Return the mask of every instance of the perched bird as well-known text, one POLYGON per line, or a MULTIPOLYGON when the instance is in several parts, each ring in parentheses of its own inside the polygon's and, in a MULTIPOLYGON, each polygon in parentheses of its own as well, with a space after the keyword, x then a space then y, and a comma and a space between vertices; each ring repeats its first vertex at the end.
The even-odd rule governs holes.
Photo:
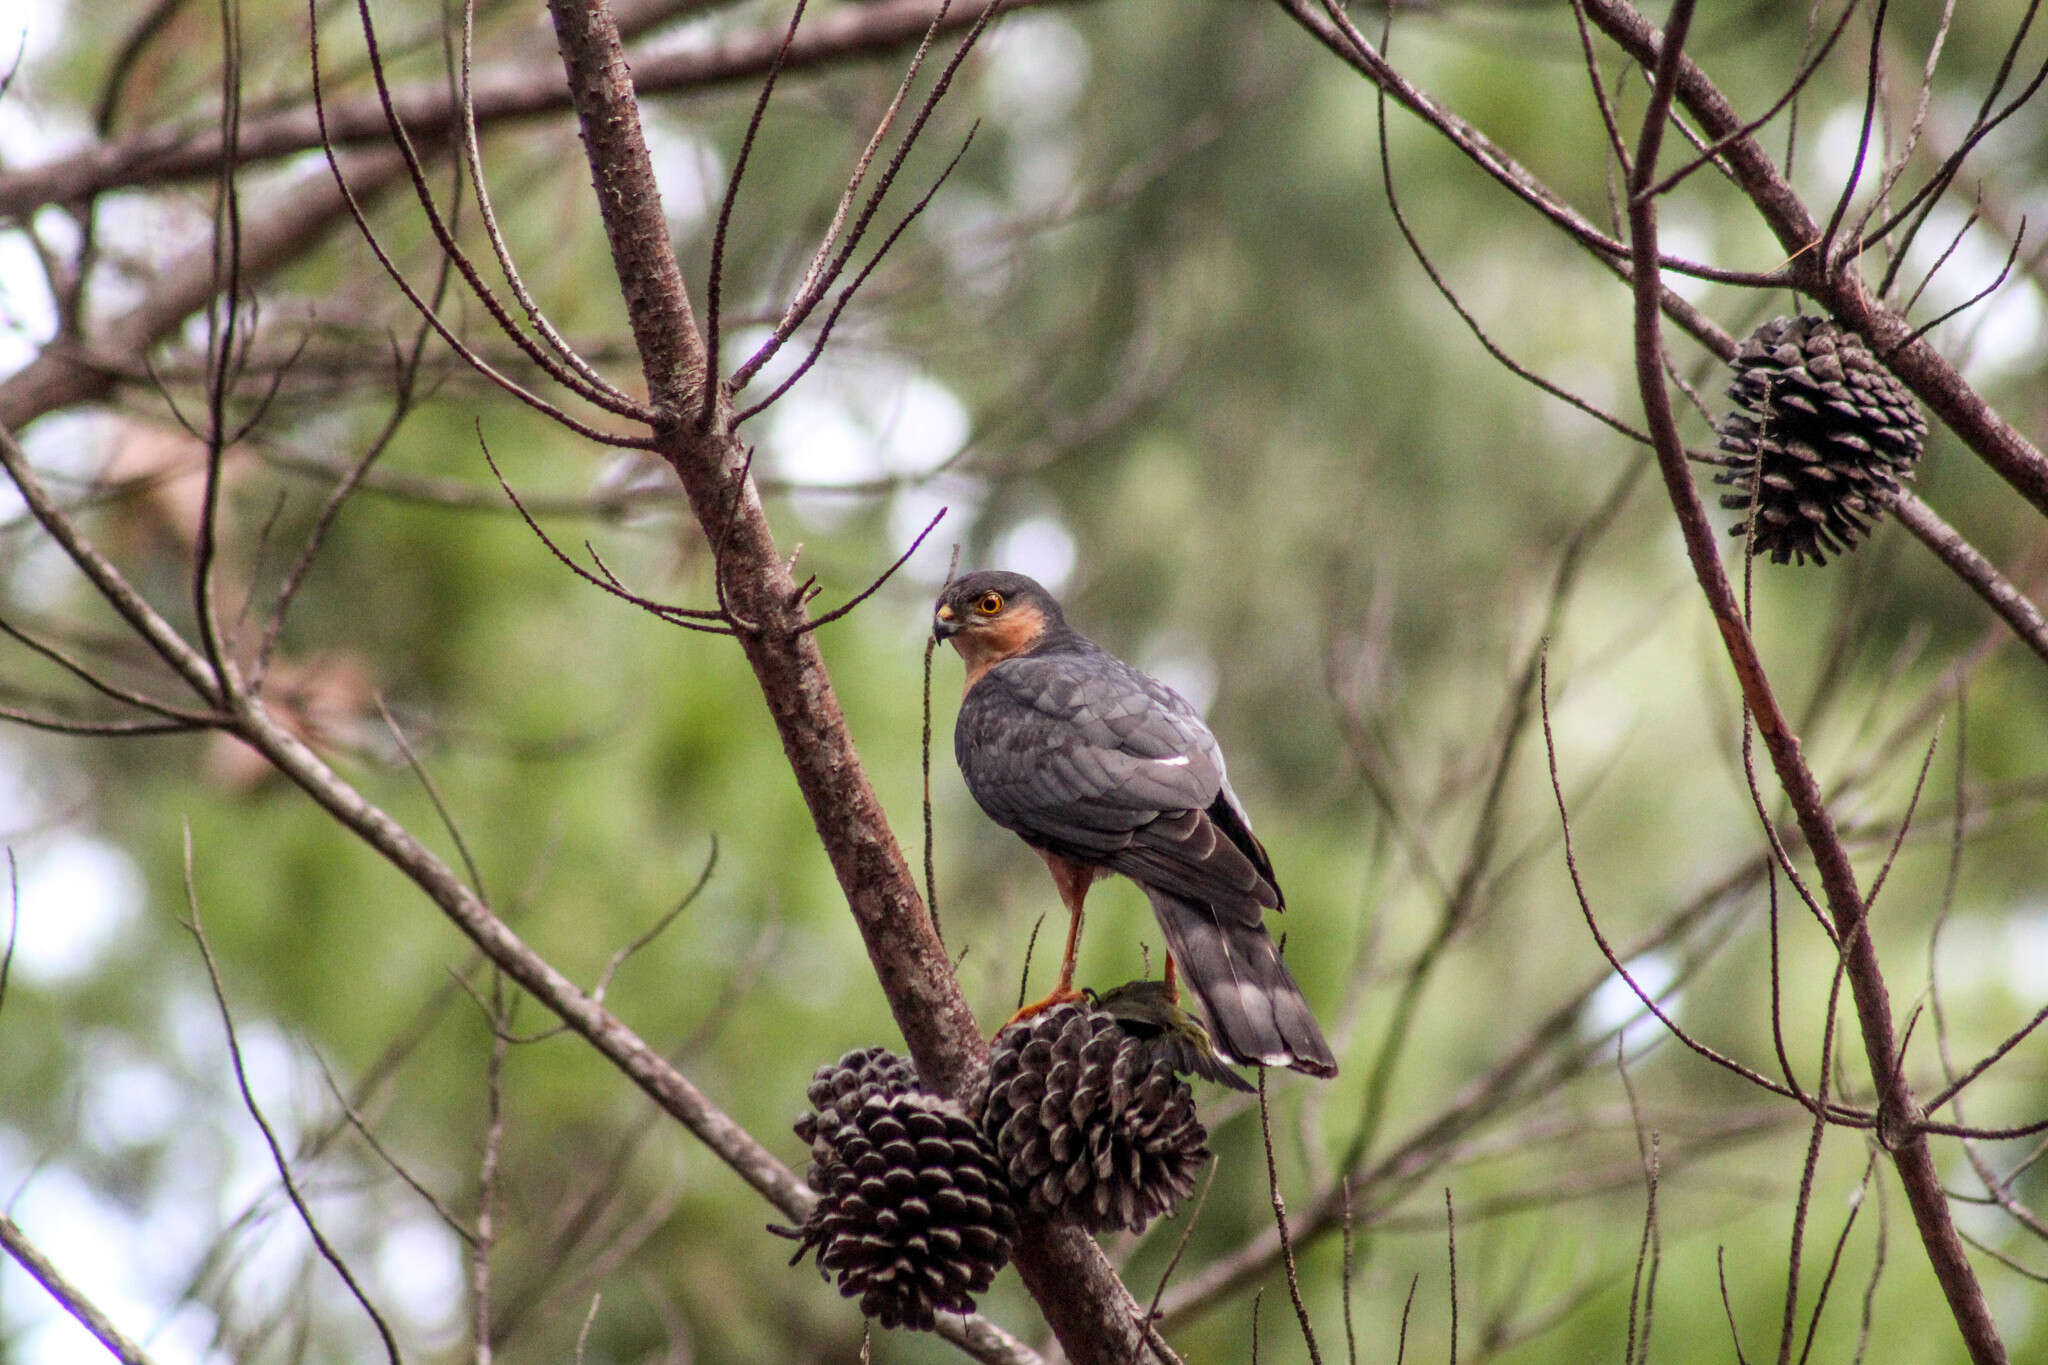
POLYGON ((934 634, 953 645, 965 663, 965 694, 955 730, 955 755, 969 790, 993 821, 1017 834, 1044 859, 1071 920, 1054 993, 1021 1015, 1079 996, 1071 983, 1088 887, 1100 877, 1121 872, 1145 890, 1167 943, 1167 982, 1183 974, 1204 1010, 1221 1051, 1235 1061, 1334 1076, 1336 1061, 1262 922, 1264 911, 1284 906, 1270 863, 1229 783, 1218 743, 1193 707, 1172 689, 1112 656, 1069 626, 1057 601, 1036 581, 1015 573, 983 571, 952 581, 935 605, 934 634))
POLYGON ((1098 995, 1084 990, 1097 1007, 1112 1015, 1122 1031, 1146 1046, 1148 1057, 1164 1056, 1179 1075, 1191 1074, 1241 1092, 1252 1093, 1256 1089, 1228 1067, 1218 1053, 1209 1032, 1197 1018, 1179 1006, 1177 988, 1166 980, 1135 980, 1098 995))

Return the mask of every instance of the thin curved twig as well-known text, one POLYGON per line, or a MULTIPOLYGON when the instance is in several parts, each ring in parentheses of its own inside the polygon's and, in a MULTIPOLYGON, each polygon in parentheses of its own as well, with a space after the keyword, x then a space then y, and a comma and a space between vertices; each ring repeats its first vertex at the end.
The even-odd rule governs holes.
MULTIPOLYGON (((309 43, 314 111, 322 133, 321 145, 330 171, 348 213, 379 265, 417 312, 466 365, 506 393, 574 433, 601 444, 634 449, 654 449, 653 437, 612 434, 578 419, 497 369, 463 341, 411 284, 374 231, 342 167, 339 151, 327 134, 326 106, 321 77, 317 19, 312 25, 309 43)), ((403 147, 402 164, 417 186, 422 183, 417 156, 408 144, 403 147)), ((531 342, 515 330, 513 340, 531 342)))
MULTIPOLYGON (((1899 308, 1901 314, 1910 314, 1927 288, 1980 220, 1983 213, 1981 190, 1969 214, 1953 235, 1948 243, 1923 275, 1919 283, 1899 308)), ((1880 286, 1880 297, 1884 296, 1898 266, 1903 263, 1904 256, 1896 257, 1880 286)))
POLYGON ((717 837, 713 832, 706 860, 695 881, 681 899, 638 936, 614 952, 608 960, 591 992, 592 1000, 601 1005, 615 973, 630 958, 651 944, 691 906, 709 883, 719 859, 719 845, 717 837))
MULTIPOLYGON (((405 161, 421 210, 445 258, 451 261, 501 333, 546 374, 597 407, 637 422, 652 423, 656 414, 646 405, 635 401, 602 380, 594 384, 528 337, 483 279, 472 260, 457 240, 452 225, 438 208, 425 176, 425 168, 394 102, 368 0, 357 0, 357 11, 369 61, 369 69, 384 112, 392 141, 405 161)), ((316 108, 324 109, 316 63, 313 80, 316 108)))
POLYGON ((2023 216, 2016 232, 2007 258, 1997 274, 1990 283, 1968 298, 1916 328, 1889 348, 1893 351, 1912 345, 1935 328, 1974 307, 2002 287, 2012 272, 2023 241, 2026 222, 2023 216))
POLYGON ((559 332, 531 296, 501 232, 483 166, 472 81, 473 73, 474 0, 464 0, 463 9, 458 100, 460 106, 463 155, 487 240, 512 293, 536 333, 565 364, 595 390, 630 411, 638 408, 634 400, 601 374, 575 350, 559 332))
POLYGON ((665 604, 635 593, 625 587, 598 561, 602 576, 590 572, 565 553, 542 528, 521 502, 496 464, 478 425, 478 439, 483 455, 504 492, 528 527, 555 559, 584 581, 611 595, 629 603, 668 623, 704 633, 730 635, 735 633, 729 614, 722 610, 691 609, 665 604))
MULTIPOLYGON (((1864 171, 1877 109, 1878 92, 1881 75, 1882 39, 1890 0, 1877 0, 1869 46, 1864 104, 1854 158, 1829 218, 1818 240, 1815 250, 1823 270, 1833 270, 1831 257, 1836 236, 1864 171)), ((1848 11, 1855 7, 1851 4, 1845 8, 1843 19, 1845 24, 1848 11)), ((1731 141, 1745 134, 1738 132, 1730 134, 1731 141)))
MULTIPOLYGON (((909 226, 924 212, 966 153, 979 127, 978 121, 970 129, 958 151, 929 188, 887 235, 872 257, 840 293, 803 361, 769 394, 734 417, 732 425, 735 429, 782 398, 815 364, 822 355, 836 323, 853 298, 909 226)), ((755 361, 772 357, 786 338, 772 338, 734 375, 733 386, 742 385, 755 361)), ((865 215, 849 236, 846 252, 850 252, 866 228, 865 215)), ((836 279, 840 262, 836 262, 828 276, 836 279)), ((875 193, 881 194, 887 187, 887 178, 875 193)))
POLYGON ((800 629, 810 631, 845 617, 880 589, 914 554, 947 513, 947 508, 941 507, 928 524, 921 530, 907 549, 871 583, 839 607, 806 622, 800 629))
POLYGON ((116 701, 186 727, 201 727, 220 723, 222 716, 219 712, 191 710, 160 701, 145 694, 119 685, 59 647, 33 636, 4 616, 0 616, 0 631, 34 653, 48 660, 96 691, 116 701))
MULTIPOLYGON (((777 354, 831 288, 862 241, 907 158, 968 55, 1007 0, 990 0, 966 33, 949 61, 939 74, 831 262, 822 272, 808 273, 804 285, 766 341, 733 372, 728 388, 737 393, 777 354)), ((915 75, 953 0, 942 1, 899 89, 898 101, 915 75)), ((856 178, 849 187, 849 195, 868 165, 868 155, 864 155, 856 169, 856 178)), ((891 102, 877 133, 894 119, 898 104, 891 102)), ((757 411, 775 399, 773 395, 750 411, 757 411)), ((851 290, 841 296, 840 309, 850 295, 851 290)), ((840 217, 834 216, 835 231, 840 217)))
MULTIPOLYGON (((754 144, 765 118, 770 100, 800 26, 808 0, 797 0, 774 58, 764 78, 745 129, 714 228, 706 290, 706 353, 709 360, 704 372, 704 386, 700 407, 701 420, 709 422, 715 413, 719 374, 725 249, 731 217, 736 205, 754 144)), ((945 4, 951 0, 944 0, 936 21, 943 18, 945 4)))
POLYGON ((245 1108, 257 1126, 270 1153, 282 1187, 323 1260, 338 1274, 352 1297, 371 1320, 391 1365, 401 1365, 401 1355, 389 1325, 336 1249, 321 1230, 292 1173, 290 1161, 251 1091, 233 1018, 217 962, 202 926, 193 870, 193 848, 189 825, 184 832, 183 876, 189 919, 184 923, 199 948, 221 1016, 233 1072, 245 1108))

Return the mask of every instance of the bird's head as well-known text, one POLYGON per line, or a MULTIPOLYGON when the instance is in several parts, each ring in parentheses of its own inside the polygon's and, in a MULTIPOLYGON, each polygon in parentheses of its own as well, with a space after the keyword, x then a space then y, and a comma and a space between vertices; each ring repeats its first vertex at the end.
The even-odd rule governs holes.
POLYGON ((978 571, 948 583, 934 606, 933 629, 935 638, 952 643, 968 665, 970 686, 991 665, 1032 648, 1049 630, 1065 627, 1064 617, 1056 600, 1038 583, 1025 575, 1002 571, 978 571))

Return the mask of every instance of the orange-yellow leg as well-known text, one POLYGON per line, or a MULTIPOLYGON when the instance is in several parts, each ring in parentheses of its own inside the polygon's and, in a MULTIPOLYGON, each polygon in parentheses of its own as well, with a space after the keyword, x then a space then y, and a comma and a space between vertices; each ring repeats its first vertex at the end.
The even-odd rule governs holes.
POLYGON ((1043 854, 1070 917, 1069 928, 1064 947, 1056 986, 1049 995, 1018 1010, 1005 1025, 1017 1023, 1056 1005, 1082 999, 1084 995, 1072 986, 1075 963, 1083 925, 1085 897, 1089 886, 1098 874, 1097 869, 1048 854, 1043 854))
POLYGON ((1163 981, 1167 989, 1169 1002, 1175 1005, 1179 1004, 1178 972, 1175 960, 1170 951, 1165 954, 1163 981))

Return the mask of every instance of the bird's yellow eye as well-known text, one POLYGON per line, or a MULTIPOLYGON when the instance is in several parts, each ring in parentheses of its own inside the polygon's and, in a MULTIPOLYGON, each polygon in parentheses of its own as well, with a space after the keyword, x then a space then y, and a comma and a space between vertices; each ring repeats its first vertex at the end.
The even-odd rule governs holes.
POLYGON ((976 610, 983 615, 993 616, 1001 611, 1004 606, 1004 597, 998 592, 990 591, 983 594, 976 603, 976 610))

